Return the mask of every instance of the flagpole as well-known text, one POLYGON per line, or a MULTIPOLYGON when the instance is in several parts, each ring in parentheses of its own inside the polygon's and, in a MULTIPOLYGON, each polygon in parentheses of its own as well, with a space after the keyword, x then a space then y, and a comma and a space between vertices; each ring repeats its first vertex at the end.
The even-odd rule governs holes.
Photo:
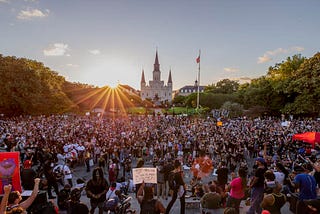
POLYGON ((200 59, 201 50, 199 50, 199 60, 200 58, 198 65, 198 81, 197 96, 197 112, 199 108, 200 96, 199 98, 200 92, 200 69, 201 57, 200 59))

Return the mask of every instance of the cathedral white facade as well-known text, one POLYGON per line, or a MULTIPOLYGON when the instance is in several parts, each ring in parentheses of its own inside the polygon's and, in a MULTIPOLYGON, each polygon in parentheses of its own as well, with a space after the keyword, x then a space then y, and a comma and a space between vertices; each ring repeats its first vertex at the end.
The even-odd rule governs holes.
POLYGON ((153 79, 149 81, 149 85, 147 85, 145 79, 144 70, 142 71, 141 84, 140 82, 141 88, 141 93, 140 93, 142 100, 144 100, 148 98, 155 102, 171 102, 172 100, 172 83, 171 70, 169 71, 169 75, 167 85, 164 84, 164 81, 161 80, 161 75, 160 66, 158 58, 158 53, 156 50, 156 54, 153 73, 153 79))

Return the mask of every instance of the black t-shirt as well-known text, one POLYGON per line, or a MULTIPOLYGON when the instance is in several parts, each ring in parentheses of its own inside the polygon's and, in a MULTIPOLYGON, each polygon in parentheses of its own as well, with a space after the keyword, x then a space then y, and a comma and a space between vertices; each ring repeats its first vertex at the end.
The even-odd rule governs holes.
POLYGON ((69 201, 69 205, 68 212, 66 213, 71 214, 87 214, 89 213, 89 209, 88 209, 87 205, 83 204, 85 203, 79 202, 75 202, 69 201))
POLYGON ((228 179, 228 169, 225 167, 220 167, 222 168, 217 169, 216 173, 217 175, 217 179, 220 185, 223 185, 227 183, 228 179))
POLYGON ((22 186, 24 189, 25 190, 33 190, 34 186, 34 180, 36 177, 36 172, 31 168, 27 169, 22 169, 21 174, 21 182, 22 186))
MULTIPOLYGON (((92 193, 96 195, 97 194, 99 194, 108 189, 108 185, 107 181, 103 178, 104 179, 100 182, 95 182, 93 179, 89 180, 86 186, 86 190, 88 190, 92 193)), ((106 194, 102 194, 100 198, 96 199, 97 198, 91 198, 90 197, 91 201, 98 202, 102 202, 106 200, 106 194)))
POLYGON ((258 167, 255 172, 254 176, 258 178, 258 181, 252 186, 257 187, 263 187, 264 185, 264 179, 265 181, 264 173, 267 171, 265 170, 267 169, 258 167))

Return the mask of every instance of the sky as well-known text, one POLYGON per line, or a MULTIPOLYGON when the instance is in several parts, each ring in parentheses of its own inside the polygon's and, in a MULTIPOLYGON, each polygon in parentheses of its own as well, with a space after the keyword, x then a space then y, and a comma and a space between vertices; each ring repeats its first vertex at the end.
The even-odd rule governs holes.
POLYGON ((144 69, 146 82, 151 81, 156 50, 158 53, 162 80, 167 84, 170 68, 172 73, 173 89, 178 89, 186 85, 193 85, 198 75, 199 68, 196 59, 201 49, 200 72, 200 85, 214 84, 223 79, 239 80, 241 82, 265 75, 269 67, 286 60, 288 57, 299 54, 308 58, 319 52, 320 42, 319 12, 320 0, 201 0, 40 0, 0 0, 0 55, 22 57, 41 62, 47 67, 65 77, 68 81, 88 84, 101 87, 106 85, 114 87, 118 84, 129 85, 136 89, 140 89, 141 74, 144 69))

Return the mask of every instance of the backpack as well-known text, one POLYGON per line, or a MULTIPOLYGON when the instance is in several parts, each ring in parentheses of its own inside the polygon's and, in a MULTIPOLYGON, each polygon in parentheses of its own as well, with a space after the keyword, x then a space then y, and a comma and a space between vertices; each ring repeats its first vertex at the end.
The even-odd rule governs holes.
POLYGON ((143 200, 140 206, 140 208, 141 212, 139 213, 148 214, 155 214, 160 213, 156 211, 156 207, 155 205, 157 201, 156 199, 153 199, 150 201, 143 200))
POLYGON ((171 171, 168 176, 168 181, 169 187, 171 190, 175 190, 178 189, 178 185, 175 178, 175 172, 171 171))

